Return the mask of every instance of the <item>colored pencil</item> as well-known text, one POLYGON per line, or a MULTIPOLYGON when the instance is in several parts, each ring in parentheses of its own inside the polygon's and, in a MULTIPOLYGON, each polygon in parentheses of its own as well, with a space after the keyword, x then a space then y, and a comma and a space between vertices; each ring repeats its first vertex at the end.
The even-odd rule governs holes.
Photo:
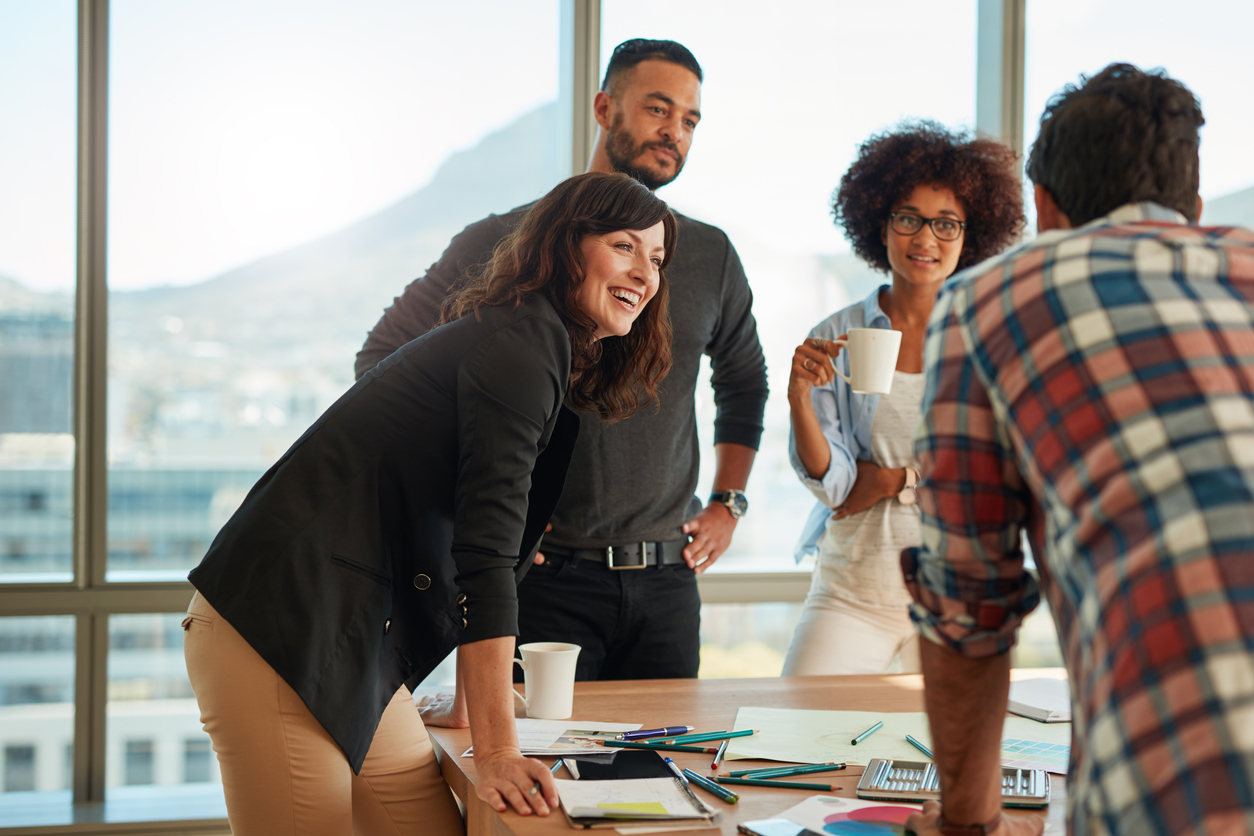
POLYGON ((714 758, 712 762, 711 769, 717 771, 721 762, 730 743, 730 739, 724 739, 718 748, 714 758))
POLYGON ((718 776, 714 779, 721 784, 732 784, 754 786, 813 790, 827 792, 833 792, 833 787, 828 784, 821 784, 754 779, 750 778, 738 778, 718 776))
POLYGON ((841 770, 846 768, 846 763, 831 763, 760 769, 734 771, 729 773, 729 777, 765 778, 774 777, 781 777, 793 775, 824 772, 841 770))
POLYGON ((602 743, 606 748, 621 748, 644 749, 667 752, 688 752, 712 754, 718 752, 715 747, 682 746, 642 741, 628 741, 607 740, 602 743))
POLYGON ((856 745, 863 741, 879 729, 883 727, 883 721, 877 722, 871 727, 851 740, 851 745, 856 745))
POLYGON ((909 734, 906 734, 905 737, 908 742, 924 754, 929 758, 934 758, 932 751, 926 746, 909 734))
POLYGON ((742 737, 755 734, 758 730, 728 731, 722 731, 653 739, 675 744, 682 744, 742 737))
POLYGON ((727 803, 732 804, 738 803, 739 795, 723 787, 707 778, 696 773, 690 769, 685 768, 683 772, 690 782, 699 786, 727 803))

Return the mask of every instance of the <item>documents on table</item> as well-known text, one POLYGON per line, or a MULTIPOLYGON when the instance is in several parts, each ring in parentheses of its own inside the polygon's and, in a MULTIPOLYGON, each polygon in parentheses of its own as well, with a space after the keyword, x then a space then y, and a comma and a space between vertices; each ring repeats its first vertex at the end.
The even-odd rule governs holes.
POLYGON ((1035 678, 1022 680, 1012 681, 1010 685, 1008 708, 1010 712, 1041 722, 1054 723, 1071 721, 1071 707, 1069 687, 1066 679, 1035 678))
MULTIPOLYGON (((528 718, 517 718, 515 722, 522 755, 560 757, 591 754, 605 755, 608 751, 601 745, 601 741, 622 732, 640 729, 642 724, 630 724, 595 721, 563 720, 547 720, 528 718)), ((472 746, 463 753, 461 757, 471 757, 474 751, 472 746)))
POLYGON ((921 810, 921 805, 905 802, 878 802, 842 797, 818 795, 809 798, 794 806, 772 817, 794 822, 816 833, 834 836, 854 836, 858 834, 903 832, 905 822, 908 816, 921 810))
POLYGON ((583 781, 555 780, 564 813, 573 826, 584 828, 618 827, 626 822, 659 822, 688 820, 698 824, 709 821, 716 812, 707 806, 675 777, 619 780, 583 781))
MULTIPOLYGON (((753 758, 798 763, 844 762, 865 765, 874 757, 900 760, 917 760, 920 752, 905 739, 908 733, 930 748, 932 742, 925 712, 882 712, 810 710, 757 707, 740 707, 733 727, 759 729, 759 734, 732 740, 724 761, 753 758), (884 725, 856 746, 850 742, 878 722, 884 725)), ((1065 774, 1066 748, 1070 744, 1070 723, 1043 724, 1012 715, 1004 719, 1003 737, 1022 749, 1025 742, 1047 744, 1050 757, 1031 764, 1035 768, 1065 774)), ((1004 744, 1003 763, 1008 758, 1004 744)))

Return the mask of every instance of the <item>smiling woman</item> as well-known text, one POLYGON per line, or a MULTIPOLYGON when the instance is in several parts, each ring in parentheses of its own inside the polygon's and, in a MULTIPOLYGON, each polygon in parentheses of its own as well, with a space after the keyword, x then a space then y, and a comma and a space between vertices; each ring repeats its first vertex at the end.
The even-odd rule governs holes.
POLYGON ((970 138, 925 121, 868 139, 842 181, 832 208, 857 254, 871 266, 891 272, 891 283, 817 325, 794 355, 788 390, 792 427, 790 451, 796 474, 818 499, 797 549, 819 553, 811 587, 784 666, 785 675, 883 673, 898 656, 904 672, 918 671, 918 638, 908 616, 909 599, 897 561, 902 548, 919 544, 920 530, 914 490, 918 477, 910 443, 919 418, 923 379, 923 337, 937 289, 956 269, 985 259, 1009 245, 1022 226, 1022 201, 1012 150, 994 141, 970 138), (834 373, 833 357, 849 372, 849 358, 831 340, 856 328, 889 328, 903 332, 890 395, 857 393, 834 373))

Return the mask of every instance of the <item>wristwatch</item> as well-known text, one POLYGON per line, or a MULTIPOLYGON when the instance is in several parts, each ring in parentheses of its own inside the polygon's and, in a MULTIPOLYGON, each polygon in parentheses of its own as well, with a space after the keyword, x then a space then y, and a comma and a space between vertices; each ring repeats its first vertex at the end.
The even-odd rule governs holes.
POLYGON ((718 503, 726 506, 734 518, 738 519, 743 517, 746 513, 748 508, 748 501, 743 491, 732 489, 721 491, 711 492, 709 499, 710 504, 718 503))
POLYGON ((947 822, 942 813, 937 823, 938 828, 943 836, 987 836, 995 831, 1000 824, 1002 817, 1000 811, 996 816, 987 823, 979 824, 958 825, 947 822))
POLYGON ((897 494, 897 498, 900 503, 904 505, 913 505, 917 500, 916 486, 918 481, 918 472, 912 467, 908 466, 904 468, 905 472, 905 485, 901 491, 897 494))

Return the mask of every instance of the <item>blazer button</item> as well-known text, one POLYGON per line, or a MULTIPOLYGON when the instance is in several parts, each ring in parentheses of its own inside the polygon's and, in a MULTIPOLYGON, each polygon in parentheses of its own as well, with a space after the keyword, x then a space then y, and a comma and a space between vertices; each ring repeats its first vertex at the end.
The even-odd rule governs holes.
POLYGON ((431 578, 425 574, 417 574, 414 579, 414 586, 419 590, 427 590, 431 585, 431 578))
POLYGON ((467 596, 463 593, 458 596, 457 601, 458 604, 465 604, 467 596))
POLYGON ((468 625, 467 622, 466 618, 462 618, 462 629, 466 629, 468 625))
POLYGON ((384 632, 386 634, 387 634, 390 628, 391 620, 390 619, 386 620, 385 619, 384 632))

